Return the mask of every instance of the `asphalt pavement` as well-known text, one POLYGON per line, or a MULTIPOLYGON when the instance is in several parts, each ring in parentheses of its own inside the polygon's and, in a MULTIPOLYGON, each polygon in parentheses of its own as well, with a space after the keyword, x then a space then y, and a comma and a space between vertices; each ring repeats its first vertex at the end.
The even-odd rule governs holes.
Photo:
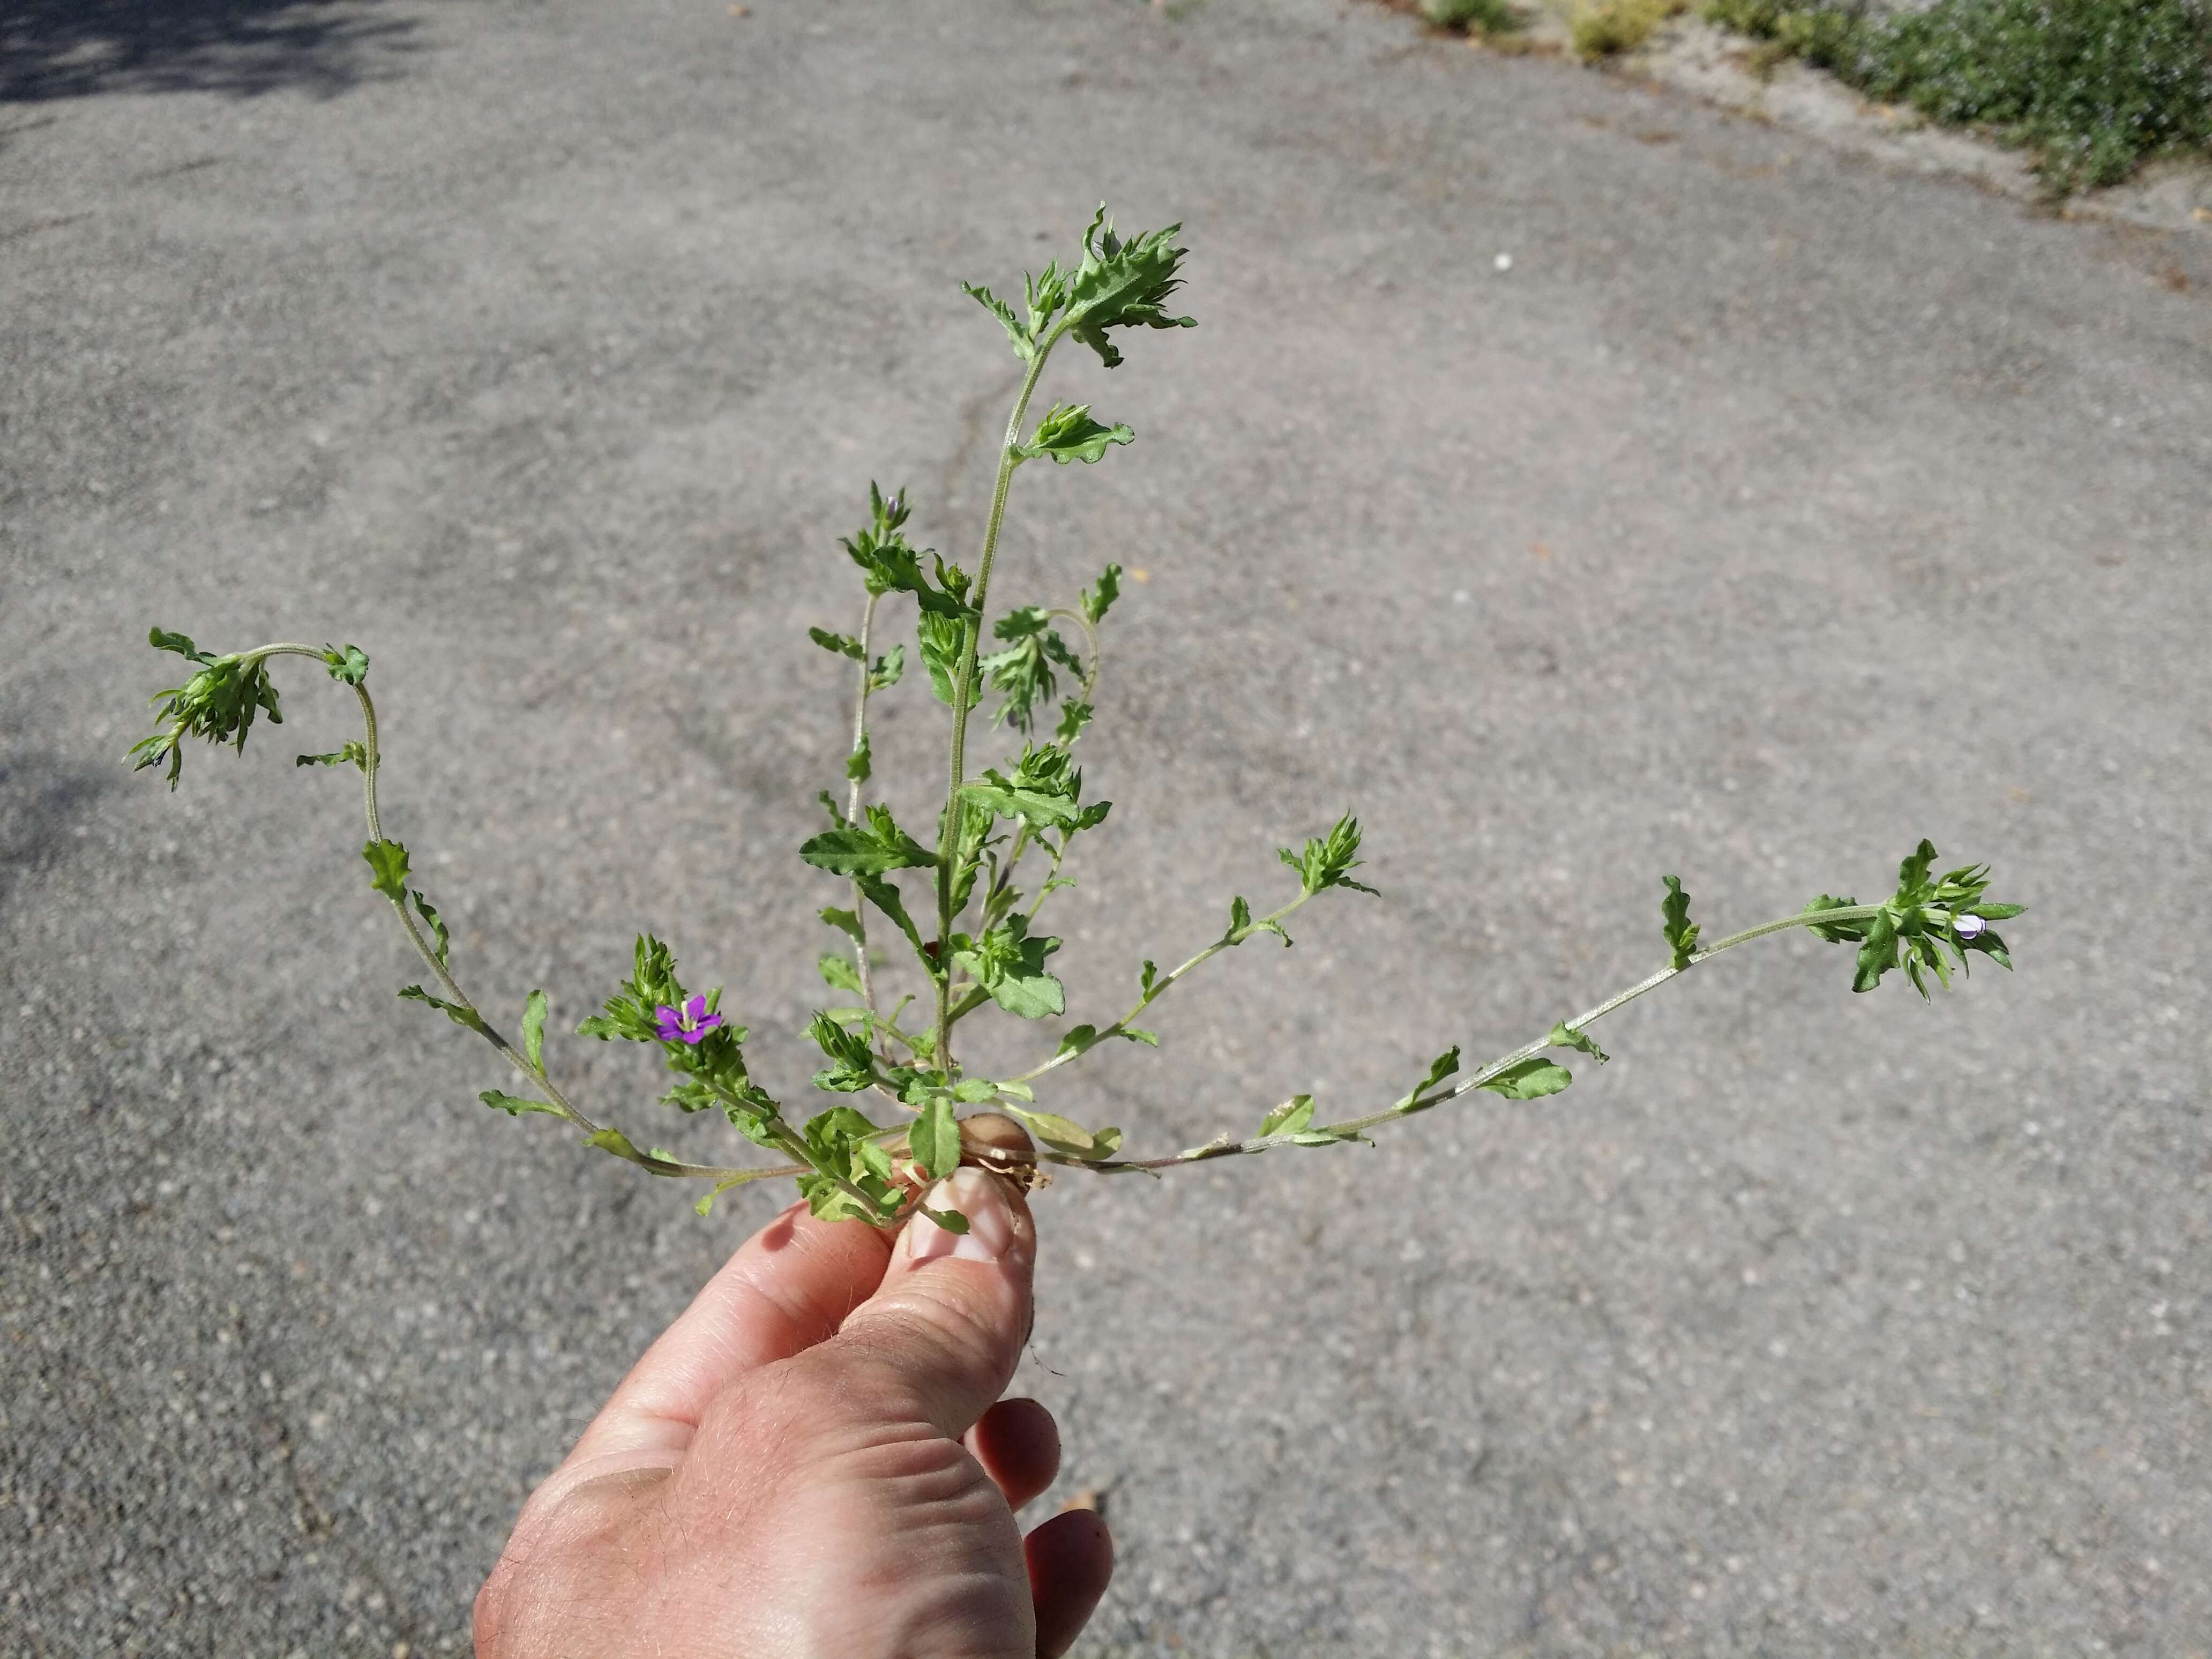
MULTIPOLYGON (((1849 951, 1793 932, 1706 963, 1593 1028, 1613 1058, 1547 1100, 1471 1097, 1346 1148, 1287 1151, 1139 1180, 1065 1175, 1041 1198, 1040 1316, 1018 1385, 1060 1414, 1066 1465, 1038 1511, 1102 1493, 1120 1570, 1080 1653, 1105 1656, 2180 1656, 2212 1652, 2212 1155, 2205 1113, 2212 689, 2212 240, 2073 222, 1552 59, 1489 56, 1365 3, 475 0, 106 7, 24 0, 0 21, 0 1655, 386 1656, 464 1652, 470 1602, 521 1503, 645 1343, 784 1194, 754 1188, 699 1220, 684 1190, 475 1103, 494 1057, 395 989, 416 974, 364 874, 351 776, 291 764, 352 736, 348 703, 310 663, 279 672, 288 720, 236 755, 193 752, 177 795, 120 763, 166 672, 150 623, 223 650, 279 638, 362 645, 382 713, 387 822, 453 927, 456 970, 503 1019, 548 988, 555 1067, 632 1135, 718 1159, 744 1151, 720 1121, 675 1120, 643 1055, 571 1037, 649 927, 751 1027, 759 1075, 803 1105, 829 879, 796 859, 845 751, 845 679, 805 633, 859 620, 843 555, 872 479, 910 487, 919 542, 968 556, 1018 365, 959 280, 1018 284, 1109 199, 1126 229, 1182 221, 1194 331, 1134 336, 1117 371, 1055 358, 1044 392, 1137 430, 1096 467, 1028 467, 1017 481, 994 599, 1060 603, 1111 558, 1129 568, 1085 754, 1089 794, 1116 804, 1053 902, 1073 1018, 1120 1012, 1140 959, 1177 960, 1289 881, 1273 849, 1357 809, 1377 899, 1332 894, 1155 1007, 1161 1046, 1089 1055, 1051 1103, 1158 1154, 1237 1129, 1298 1090, 1338 1116, 1388 1103, 1447 1045, 1499 1054, 1662 965, 1661 877, 1680 876, 1709 940, 1834 893, 1881 897, 1917 841, 1993 867, 2014 958, 1923 1003, 1899 980, 1852 995, 1849 951)), ((886 798, 921 822, 943 762, 915 675, 886 698, 874 748, 886 798)), ((977 1052, 1012 1064, 1049 1040, 1015 1030, 977 1052)))

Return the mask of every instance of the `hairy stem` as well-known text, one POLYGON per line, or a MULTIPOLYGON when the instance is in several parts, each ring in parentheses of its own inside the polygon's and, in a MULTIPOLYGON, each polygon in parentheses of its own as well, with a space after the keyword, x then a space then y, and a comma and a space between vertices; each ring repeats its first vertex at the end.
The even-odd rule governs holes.
MULTIPOLYGON (((447 1000, 474 1018, 476 1028, 522 1078, 542 1091, 560 1116, 590 1136, 602 1128, 571 1103, 544 1071, 491 1027, 422 936, 403 900, 389 900, 410 945, 439 983, 447 1000)), ((382 841, 376 775, 380 762, 374 703, 365 684, 352 685, 364 722, 362 769, 364 815, 370 841, 382 841)), ((714 1179, 726 1188, 757 1179, 807 1173, 811 1164, 794 1169, 748 1169, 711 1166, 641 1154, 638 1161, 652 1173, 666 1176, 714 1179)), ((248 664, 275 655, 300 655, 326 661, 323 649, 298 643, 279 643, 240 654, 240 661, 248 664)))
MULTIPOLYGON (((1423 1111, 1476 1089, 1514 1065, 1551 1047, 1549 1033, 1502 1056, 1452 1085, 1368 1115, 1316 1127, 1319 1133, 1346 1135, 1423 1111)), ((1255 1153, 1296 1142, 1288 1133, 1237 1140, 1227 1136, 1169 1157, 1152 1159, 1088 1162, 1063 1154, 1040 1153, 1049 1161, 1105 1172, 1160 1170, 1224 1157, 1255 1153)), ((1869 921, 1881 913, 1883 906, 1870 905, 1796 914, 1732 935, 1691 955, 1690 967, 1743 943, 1796 927, 1869 921)), ((1569 1031, 1577 1031, 1686 970, 1668 966, 1565 1024, 1569 1031)), ((1011 1081, 1025 1081, 1073 1055, 1064 1055, 1011 1081)))
POLYGON ((950 963, 945 960, 952 928, 955 871, 966 817, 961 793, 965 783, 964 757, 967 721, 974 702, 976 654, 991 573, 1013 471, 1020 459, 1018 452, 1024 413, 1058 334, 1057 330, 1039 344, 1023 380, 1008 422, 969 603, 973 611, 964 624, 962 648, 954 680, 950 742, 948 791, 938 847, 939 970, 936 985, 935 1065, 949 1075, 953 1063, 950 1045, 950 963))
MULTIPOLYGON (((867 735, 867 707, 872 689, 871 652, 873 621, 881 595, 870 588, 860 635, 860 681, 854 714, 852 752, 858 753, 867 735)), ((866 932, 867 902, 857 880, 853 885, 853 913, 855 921, 858 972, 864 1003, 872 1018, 878 1007, 872 983, 866 932)), ((846 815, 848 823, 859 821, 865 780, 855 776, 850 782, 846 815)), ((880 1049, 887 1064, 890 1062, 888 1045, 880 1049)))

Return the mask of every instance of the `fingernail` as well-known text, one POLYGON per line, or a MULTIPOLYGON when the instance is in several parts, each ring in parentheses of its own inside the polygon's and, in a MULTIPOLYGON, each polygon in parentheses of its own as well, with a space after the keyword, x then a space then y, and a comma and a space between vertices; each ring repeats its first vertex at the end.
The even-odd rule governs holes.
POLYGON ((927 1208, 941 1212, 956 1211, 969 1220, 968 1231, 956 1234, 939 1226, 925 1215, 915 1215, 903 1233, 908 1255, 915 1262, 945 1258, 994 1262, 1001 1260, 1013 1239, 1013 1220, 1009 1206, 993 1178, 981 1170, 964 1166, 932 1188, 925 1201, 927 1208))

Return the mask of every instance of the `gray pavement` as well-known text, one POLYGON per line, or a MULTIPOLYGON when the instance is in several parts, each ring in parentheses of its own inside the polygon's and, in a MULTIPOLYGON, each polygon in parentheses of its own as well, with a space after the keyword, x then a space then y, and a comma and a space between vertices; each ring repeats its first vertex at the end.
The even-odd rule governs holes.
MULTIPOLYGON (((0 26, 0 1655, 453 1654, 514 1512, 643 1344, 781 1195, 757 1190, 701 1222, 678 1189, 474 1104, 491 1057, 392 990, 414 973, 362 878, 352 787, 289 757, 343 740, 349 714, 312 668, 283 677, 289 719, 235 757, 195 752, 177 797, 117 764, 163 671, 141 641, 154 621, 217 644, 347 638, 370 650, 386 723, 388 820, 456 922, 456 967, 499 1010, 545 984, 562 1030, 606 992, 647 925, 743 1011, 764 1077, 803 1100, 817 908, 836 890, 793 856, 841 759, 843 678, 803 632, 855 620, 842 555, 870 477, 912 485, 923 541, 973 546, 1012 362, 956 283, 1037 265, 1107 197, 1128 226, 1185 222, 1194 332, 1137 336, 1114 375, 1069 362, 1046 389, 1138 428, 1103 465, 1020 477, 998 597, 1063 597, 1109 556, 1133 568, 1087 765, 1115 819, 1058 904, 1075 1012, 1119 1011, 1134 964, 1210 939, 1230 895, 1279 892, 1273 848, 1357 805, 1382 898, 1311 906, 1291 953, 1254 945, 1158 1009, 1163 1050, 1097 1056, 1060 1099, 1156 1152, 1198 1141, 1303 1087, 1348 1110, 1389 1100, 1447 1042, 1496 1054, 1657 966, 1659 876, 1680 873, 1711 938, 1836 891, 1879 896, 1916 839, 1996 865, 2017 961, 1924 1006, 1901 982, 1853 998, 1846 952, 1799 936, 1745 950, 1603 1022, 1611 1061, 1553 1100, 1441 1110, 1362 1149, 1275 1155, 1145 1182, 1064 1176, 1042 1200, 1041 1316, 1018 1386, 1060 1414, 1067 1494, 1103 1492, 1121 1562, 1086 1655, 2184 1655, 2212 1650, 2212 1164, 2205 1121, 2212 362, 2209 243, 2063 222, 1555 62, 1485 57, 1382 9, 1318 3, 535 3, 84 7, 28 0, 0 26)), ((556 1063, 639 1138, 726 1153, 716 1123, 665 1123, 643 1057, 556 1036, 556 1063)), ((909 680, 877 739, 891 799, 926 818, 934 708, 909 680)))

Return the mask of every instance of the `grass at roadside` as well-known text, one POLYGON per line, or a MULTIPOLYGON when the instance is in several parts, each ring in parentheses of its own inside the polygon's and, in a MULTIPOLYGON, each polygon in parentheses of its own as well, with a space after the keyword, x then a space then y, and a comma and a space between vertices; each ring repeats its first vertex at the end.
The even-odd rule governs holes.
POLYGON ((1419 0, 1419 11, 1426 21, 1443 27, 1485 34, 1506 34, 1524 27, 1524 21, 1507 0, 1419 0))
POLYGON ((1688 9, 1687 0, 1573 0, 1566 16, 1571 42, 1577 53, 1585 58, 1593 59, 1632 52, 1641 47, 1664 21, 1688 9))
POLYGON ((1942 125, 1976 127, 2033 152, 2039 174, 2057 192, 2118 182, 2150 155, 2172 149, 2212 152, 2212 0, 1941 0, 1927 11, 1875 16, 1814 0, 1705 0, 1706 17, 1766 42, 1765 62, 1799 56, 1878 100, 1907 106, 1942 125))
POLYGON ((1564 16, 1568 43, 1579 57, 1592 60, 1632 52, 1641 47, 1664 21, 1689 9, 1691 0, 1567 0, 1562 13, 1558 6, 1547 7, 1541 0, 1418 0, 1415 9, 1431 24, 1478 37, 1497 48, 1509 50, 1526 42, 1526 33, 1547 9, 1564 16))

